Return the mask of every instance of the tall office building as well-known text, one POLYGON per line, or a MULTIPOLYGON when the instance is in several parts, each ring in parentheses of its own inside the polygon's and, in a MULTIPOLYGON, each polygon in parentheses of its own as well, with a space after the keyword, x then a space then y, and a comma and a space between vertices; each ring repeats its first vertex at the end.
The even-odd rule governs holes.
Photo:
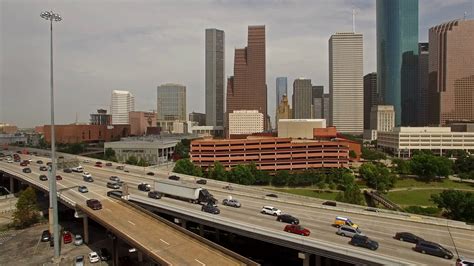
POLYGON ((184 85, 168 83, 169 84, 163 84, 157 87, 157 121, 179 121, 184 122, 187 120, 186 113, 186 88, 184 85))
POLYGON ((311 81, 310 79, 300 78, 294 80, 293 85, 293 95, 292 99, 293 113, 293 119, 311 119, 312 117, 313 91, 311 81))
POLYGON ((429 65, 429 43, 419 43, 418 72, 418 86, 416 92, 415 102, 416 126, 425 126, 429 125, 427 116, 429 105, 428 107, 429 89, 428 85, 429 65))
MULTIPOLYGON (((267 116, 267 97, 266 74, 265 34, 265 26, 248 26, 248 44, 246 48, 239 49, 235 49, 234 66, 234 76, 228 78, 227 86, 227 108, 226 113, 229 114, 236 110, 256 110, 266 118, 267 116)), ((264 119, 264 128, 267 129, 267 119, 264 119)))
POLYGON ((363 113, 363 38, 362 34, 350 32, 351 33, 337 33, 331 36, 329 40, 329 70, 330 114, 330 125, 336 127, 339 132, 354 134, 361 134, 363 131, 363 122, 364 118, 363 113))
POLYGON ((372 107, 378 104, 377 81, 377 73, 376 75, 375 71, 364 76, 364 129, 370 129, 370 116, 372 107))
POLYGON ((382 132, 392 131, 395 125, 394 119, 395 119, 394 107, 390 105, 374 105, 376 106, 372 106, 370 114, 370 129, 378 131, 384 131, 382 132))
POLYGON ((243 135, 248 134, 259 133, 264 131, 264 119, 263 114, 255 110, 236 110, 229 114, 229 129, 228 127, 229 136, 236 135, 243 135))
POLYGON ((474 120, 474 20, 454 20, 430 28, 429 33, 429 79, 430 101, 429 105, 430 109, 430 119, 431 123, 445 125, 448 121, 459 120, 474 120))
POLYGON ((323 114, 322 118, 326 120, 326 123, 329 123, 330 119, 330 94, 324 94, 323 97, 323 114))
POLYGON ((276 105, 277 109, 282 100, 283 96, 286 95, 288 96, 287 85, 287 77, 277 77, 276 80, 276 105))
POLYGON ((216 29, 206 29, 205 34, 205 80, 206 92, 205 96, 206 124, 209 126, 224 126, 224 115, 225 109, 224 104, 225 104, 224 100, 225 64, 225 38, 224 31, 216 29))
POLYGON ((312 113, 312 117, 310 118, 317 119, 324 119, 324 87, 322 86, 313 86, 312 89, 312 106, 313 108, 312 113))
POLYGON ((129 124, 129 112, 134 111, 134 97, 129 91, 113 90, 112 93, 111 106, 112 124, 115 125, 129 124))
POLYGON ((278 121, 281 119, 292 119, 292 110, 289 105, 287 95, 283 95, 282 99, 278 106, 277 107, 277 111, 276 115, 275 124, 276 128, 278 128, 278 121))
POLYGON ((402 125, 410 125, 414 124, 415 104, 415 92, 418 85, 417 63, 418 49, 418 0, 376 0, 376 7, 377 39, 377 84, 379 93, 381 93, 384 103, 388 105, 393 105, 395 109, 395 123, 397 126, 402 125))

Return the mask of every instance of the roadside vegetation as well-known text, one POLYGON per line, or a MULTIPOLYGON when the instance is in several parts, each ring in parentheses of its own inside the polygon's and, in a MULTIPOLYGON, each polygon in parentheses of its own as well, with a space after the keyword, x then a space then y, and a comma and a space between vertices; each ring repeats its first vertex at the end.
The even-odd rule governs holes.
POLYGON ((21 229, 26 228, 40 221, 40 217, 39 212, 37 205, 35 190, 29 186, 28 188, 20 192, 18 200, 16 204, 16 209, 13 215, 13 219, 12 226, 17 229, 21 229))

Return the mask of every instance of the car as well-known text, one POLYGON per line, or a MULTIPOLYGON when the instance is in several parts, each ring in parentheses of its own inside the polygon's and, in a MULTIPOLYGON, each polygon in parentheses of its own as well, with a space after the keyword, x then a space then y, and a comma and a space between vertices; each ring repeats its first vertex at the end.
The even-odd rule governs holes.
POLYGON ((117 199, 121 199, 123 195, 123 192, 120 190, 111 190, 107 192, 107 196, 110 197, 117 199))
POLYGON ((83 244, 83 240, 82 236, 78 234, 79 235, 75 235, 74 241, 74 245, 77 246, 79 246, 83 244))
POLYGON ((223 189, 230 190, 234 190, 234 189, 230 184, 228 185, 223 187, 223 189))
POLYGON ((352 237, 355 235, 364 235, 360 230, 360 229, 352 227, 352 226, 343 225, 339 227, 337 232, 335 233, 342 236, 352 237))
POLYGON ((90 263, 94 263, 99 262, 100 259, 97 253, 98 252, 90 252, 88 255, 88 256, 90 263))
POLYGON ((62 180, 62 176, 58 175, 56 175, 56 180, 62 180))
POLYGON ((452 252, 444 247, 437 243, 422 240, 418 242, 414 248, 414 250, 422 253, 445 258, 446 259, 452 259, 454 256, 452 252))
POLYGON ((98 254, 101 260, 103 261, 107 261, 111 259, 111 255, 110 254, 106 248, 100 248, 98 254))
POLYGON ((180 180, 180 177, 175 175, 174 175, 172 175, 167 178, 171 180, 177 180, 175 181, 180 180))
POLYGON ((49 178, 45 175, 40 175, 39 178, 40 181, 47 181, 48 179, 49 178))
POLYGON ((102 165, 102 162, 100 161, 98 161, 94 164, 101 165, 102 165))
POLYGON ((96 164, 93 166, 97 167, 102 168, 102 164, 96 164))
POLYGON ((154 176, 154 173, 152 172, 147 172, 146 174, 150 176, 154 176))
MULTIPOLYGON (((20 166, 21 164, 21 159, 19 158, 14 158, 14 162, 20 162, 20 166)), ((26 166, 26 164, 25 164, 21 166, 26 166)))
POLYGON ((162 196, 162 194, 156 191, 150 191, 149 193, 148 191, 148 196, 149 198, 160 199, 162 196))
POLYGON ((23 173, 31 173, 31 169, 29 168, 24 168, 22 169, 23 173))
POLYGON ((358 225, 352 222, 349 218, 340 216, 336 216, 333 224, 335 227, 339 227, 343 225, 352 226, 350 227, 358 228, 358 225))
POLYGON ((200 179, 195 182, 198 184, 203 184, 203 185, 207 184, 207 180, 203 179, 200 179))
POLYGON ((100 201, 96 199, 88 199, 86 202, 87 206, 92 209, 94 210, 98 210, 102 209, 102 205, 100 201))
POLYGON ((90 163, 90 160, 86 160, 88 159, 84 160, 83 159, 83 163, 90 163))
POLYGON ((336 207, 337 205, 338 204, 334 201, 326 201, 322 203, 322 205, 329 206, 331 206, 336 207))
POLYGON ((72 170, 69 168, 64 168, 63 171, 65 173, 72 173, 72 170))
POLYGON ((11 159, 7 159, 7 163, 12 163, 15 162, 11 159))
POLYGON ((287 214, 284 214, 277 216, 277 221, 292 224, 299 224, 299 219, 291 215, 287 214))
POLYGON ((220 212, 220 210, 212 204, 206 204, 202 206, 201 211, 207 212, 213 214, 219 214, 220 212))
POLYGON ((75 167, 71 168, 71 169, 73 172, 82 173, 83 171, 83 167, 82 166, 79 166, 75 167))
POLYGON ((76 256, 74 262, 74 266, 84 266, 84 256, 82 255, 78 255, 80 256, 76 256))
POLYGON ((378 213, 379 212, 377 208, 370 207, 366 207, 368 208, 365 208, 365 211, 378 213))
POLYGON ((150 191, 151 187, 149 184, 145 183, 141 183, 138 185, 138 189, 141 191, 145 191, 146 192, 150 191))
POLYGON ((417 244, 419 241, 423 241, 424 239, 413 234, 408 232, 397 232, 394 237, 394 239, 401 240, 399 241, 404 241, 417 244))
POLYGON ((82 175, 84 181, 89 182, 93 182, 94 180, 91 174, 87 172, 84 172, 82 175))
POLYGON ((63 234, 63 243, 66 244, 71 243, 72 241, 72 234, 70 232, 66 231, 64 231, 63 234))
POLYGON ((352 237, 350 242, 349 243, 355 246, 359 246, 367 248, 373 250, 377 250, 379 246, 378 242, 372 240, 366 236, 358 235, 357 234, 352 237))
POLYGON ((20 166, 26 166, 29 165, 25 162, 22 162, 21 161, 20 166))
POLYGON ((117 176, 111 176, 110 175, 109 180, 116 182, 120 182, 120 178, 117 176))
POLYGON ((50 230, 44 230, 42 233, 41 238, 41 242, 46 242, 50 241, 51 235, 49 231, 50 230))
POLYGON ((79 186, 78 189, 79 192, 83 193, 87 193, 88 192, 88 188, 85 186, 79 186))
POLYGON ((48 166, 52 166, 52 162, 47 162, 46 165, 48 166))
POLYGON ((48 171, 48 167, 44 166, 42 166, 38 169, 41 171, 48 171))
POLYGON ((223 205, 239 208, 241 207, 241 203, 238 200, 234 199, 224 199, 222 202, 223 205))
POLYGON ((456 260, 456 266, 474 266, 474 259, 465 258, 461 256, 456 260))
POLYGON ((122 170, 127 173, 129 173, 129 170, 127 169, 122 170))
POLYGON ((43 164, 43 161, 41 160, 37 160, 36 163, 39 164, 43 164))
POLYGON ((116 169, 119 170, 124 170, 124 166, 117 166, 116 169))
POLYGON ((107 182, 107 185, 105 185, 109 188, 116 189, 120 189, 120 185, 118 183, 112 182, 107 182))
POLYGON ((281 210, 278 209, 271 206, 263 206, 261 212, 262 214, 266 214, 276 216, 281 215, 281 210))
POLYGON ((287 225, 284 227, 284 231, 287 232, 304 236, 308 236, 310 235, 310 231, 309 230, 305 228, 300 225, 290 224, 292 225, 287 225))
POLYGON ((108 166, 112 166, 112 163, 108 162, 104 165, 108 166))
POLYGON ((277 198, 279 197, 275 194, 267 194, 266 197, 270 197, 277 198))

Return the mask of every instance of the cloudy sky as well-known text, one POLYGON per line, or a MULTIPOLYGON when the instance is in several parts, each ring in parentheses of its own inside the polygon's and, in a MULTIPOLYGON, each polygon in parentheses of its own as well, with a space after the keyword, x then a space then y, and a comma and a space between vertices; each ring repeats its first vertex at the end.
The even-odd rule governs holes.
MULTIPOLYGON (((352 31, 352 5, 357 9, 356 31, 364 34, 364 73, 376 71, 375 20, 375 0, 292 0, 229 0, 113 1, 84 0, 78 1, 42 1, 0 0, 0 121, 28 127, 50 123, 49 80, 49 24, 38 15, 43 11, 53 10, 63 16, 63 21, 54 25, 55 81, 56 123, 73 123, 78 116, 78 122, 88 122, 89 114, 100 108, 109 108, 112 89, 130 90, 136 97, 136 110, 146 111, 156 109, 156 86, 166 82, 180 83, 187 86, 187 112, 204 112, 204 34, 206 28, 216 28, 224 30, 226 35, 226 76, 232 76, 234 49, 246 46, 248 25, 266 25, 268 103, 270 116, 275 112, 275 77, 287 75, 290 88, 294 79, 300 77, 311 78, 314 85, 324 85, 328 91, 328 38, 335 32, 352 31)), ((420 41, 426 41, 429 27, 450 20, 463 17, 464 12, 468 12, 468 17, 473 18, 474 0, 420 0, 420 41)))

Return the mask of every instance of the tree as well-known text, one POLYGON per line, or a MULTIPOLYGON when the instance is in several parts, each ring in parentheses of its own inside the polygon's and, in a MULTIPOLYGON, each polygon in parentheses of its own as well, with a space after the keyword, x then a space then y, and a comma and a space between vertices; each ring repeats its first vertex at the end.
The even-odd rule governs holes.
POLYGON ((45 140, 44 136, 41 136, 38 142, 38 148, 41 149, 45 149, 49 146, 47 142, 45 140))
POLYGON ((357 156, 357 155, 354 150, 350 150, 349 153, 349 157, 352 158, 356 158, 357 156))
POLYGON ((116 153, 114 152, 116 151, 111 148, 106 148, 104 154, 106 159, 107 158, 115 157, 116 153))
POLYGON ((417 175, 424 180, 428 182, 433 180, 436 176, 448 176, 452 171, 452 162, 448 158, 436 156, 428 153, 416 153, 410 162, 410 167, 413 173, 417 175))
POLYGON ((20 228, 25 228, 39 221, 39 217, 37 203, 36 198, 36 194, 33 188, 29 187, 27 189, 21 192, 18 200, 16 204, 16 209, 13 215, 13 225, 17 228, 22 229, 20 228))
POLYGON ((407 175, 411 173, 410 164, 410 162, 399 158, 396 158, 392 160, 392 162, 395 166, 395 170, 398 174, 403 175, 407 175))
POLYGON ((432 201, 437 204, 438 207, 445 210, 445 214, 448 218, 462 221, 470 223, 474 223, 474 193, 455 190, 445 190, 436 196, 436 194, 431 196, 432 201))
POLYGON ((268 172, 260 170, 255 174, 255 185, 268 185, 270 184, 272 180, 272 177, 268 172))
POLYGON ((137 165, 138 161, 138 159, 133 155, 131 155, 131 156, 127 158, 126 163, 127 164, 133 165, 137 165))
POLYGON ((284 186, 286 185, 289 178, 289 172, 285 170, 281 170, 283 171, 278 171, 274 177, 273 177, 272 181, 272 185, 277 186, 284 186))
POLYGON ((362 149, 362 153, 361 157, 366 160, 375 160, 386 159, 386 157, 385 153, 363 147, 362 149))
POLYGON ((200 167, 196 166, 188 159, 181 159, 177 161, 173 170, 173 172, 189 175, 196 176, 202 176, 202 170, 200 167))
POLYGON ((137 163, 136 165, 139 166, 145 167, 149 166, 149 163, 145 160, 142 158, 140 158, 137 163))
POLYGON ((210 170, 209 168, 208 177, 211 179, 223 181, 227 181, 227 173, 224 166, 218 161, 215 161, 212 168, 210 170))
POLYGON ((236 167, 232 168, 232 169, 229 174, 228 181, 244 185, 251 185, 255 183, 255 179, 250 169, 247 165, 237 165, 236 167))
POLYGON ((388 168, 382 165, 370 163, 364 163, 359 169, 359 173, 361 177, 367 182, 368 187, 376 189, 378 191, 385 192, 389 190, 394 187, 396 181, 396 177, 390 172, 388 168))
POLYGON ((363 196, 357 184, 353 184, 353 185, 348 186, 344 191, 339 193, 336 197, 336 200, 339 201, 354 204, 362 204, 363 200, 363 196))
POLYGON ((463 156, 461 156, 456 159, 454 166, 454 171, 459 174, 464 173, 469 173, 474 171, 474 155, 470 155, 466 154, 463 156))

